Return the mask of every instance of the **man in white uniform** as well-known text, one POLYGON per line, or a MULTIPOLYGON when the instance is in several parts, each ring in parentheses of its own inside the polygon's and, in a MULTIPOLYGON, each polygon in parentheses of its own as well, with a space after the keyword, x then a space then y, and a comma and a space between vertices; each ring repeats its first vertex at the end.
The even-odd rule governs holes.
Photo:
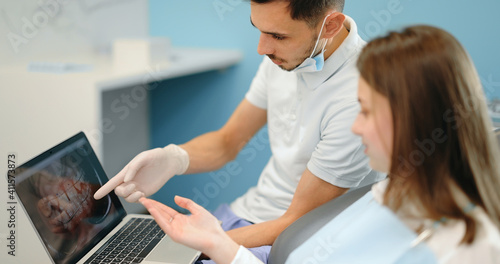
POLYGON ((258 184, 231 204, 219 208, 214 213, 223 223, 223 227, 234 241, 248 248, 255 248, 254 253, 266 263, 269 247, 260 246, 271 245, 279 234, 290 224, 309 211, 345 193, 348 189, 358 187, 381 180, 386 176, 370 170, 361 140, 351 133, 350 128, 359 110, 357 99, 357 84, 359 76, 355 66, 357 57, 364 44, 357 32, 357 26, 352 19, 342 14, 344 0, 319 0, 315 1, 295 0, 251 0, 251 22, 261 33, 257 52, 265 56, 247 94, 225 125, 219 130, 202 135, 180 146, 172 145, 143 152, 134 158, 126 167, 95 194, 95 198, 99 199, 114 189, 117 195, 125 197, 127 201, 134 202, 143 196, 149 196, 157 191, 174 175, 205 172, 219 169, 234 158, 255 133, 267 123, 269 132, 272 155, 261 175, 258 184))

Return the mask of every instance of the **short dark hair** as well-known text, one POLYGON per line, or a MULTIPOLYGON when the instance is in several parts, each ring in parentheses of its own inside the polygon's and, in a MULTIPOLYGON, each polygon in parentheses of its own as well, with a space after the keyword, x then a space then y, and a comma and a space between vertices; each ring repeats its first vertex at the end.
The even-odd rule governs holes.
POLYGON ((291 18, 295 20, 303 20, 311 27, 316 26, 322 19, 328 9, 332 9, 339 12, 343 12, 345 0, 252 0, 250 1, 259 4, 264 4, 273 2, 278 1, 289 2, 289 7, 291 18))

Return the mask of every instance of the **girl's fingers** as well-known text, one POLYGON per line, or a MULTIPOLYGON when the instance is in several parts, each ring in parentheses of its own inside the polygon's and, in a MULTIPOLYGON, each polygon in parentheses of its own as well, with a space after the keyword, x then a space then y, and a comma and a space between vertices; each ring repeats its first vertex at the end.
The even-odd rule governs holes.
POLYGON ((175 196, 174 199, 177 205, 190 211, 192 215, 193 214, 194 214, 206 211, 205 209, 190 199, 179 196, 175 196))
POLYGON ((161 203, 151 199, 145 198, 141 198, 140 200, 143 205, 147 207, 142 201, 147 201, 147 203, 154 207, 161 212, 165 213, 166 214, 172 218, 179 213, 175 210, 161 203))

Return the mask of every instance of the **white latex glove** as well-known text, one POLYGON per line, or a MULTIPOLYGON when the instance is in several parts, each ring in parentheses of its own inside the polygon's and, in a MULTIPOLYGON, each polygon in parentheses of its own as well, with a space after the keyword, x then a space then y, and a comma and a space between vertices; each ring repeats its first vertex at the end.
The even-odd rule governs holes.
POLYGON ((98 200, 105 196, 114 189, 117 196, 124 197, 127 202, 137 202, 142 197, 151 195, 158 191, 167 181, 175 175, 183 174, 189 166, 189 155, 185 150, 174 144, 171 144, 163 148, 157 148, 142 152, 129 162, 116 176, 111 179, 94 194, 94 198, 98 200))

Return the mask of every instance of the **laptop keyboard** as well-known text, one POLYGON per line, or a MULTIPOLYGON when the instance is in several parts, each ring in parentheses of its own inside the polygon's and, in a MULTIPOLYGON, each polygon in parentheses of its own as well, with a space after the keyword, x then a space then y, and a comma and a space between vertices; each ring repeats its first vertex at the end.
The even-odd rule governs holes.
POLYGON ((125 264, 140 263, 161 240, 165 234, 153 219, 145 218, 131 218, 115 235, 85 262, 85 264, 104 263, 123 263, 125 264))

